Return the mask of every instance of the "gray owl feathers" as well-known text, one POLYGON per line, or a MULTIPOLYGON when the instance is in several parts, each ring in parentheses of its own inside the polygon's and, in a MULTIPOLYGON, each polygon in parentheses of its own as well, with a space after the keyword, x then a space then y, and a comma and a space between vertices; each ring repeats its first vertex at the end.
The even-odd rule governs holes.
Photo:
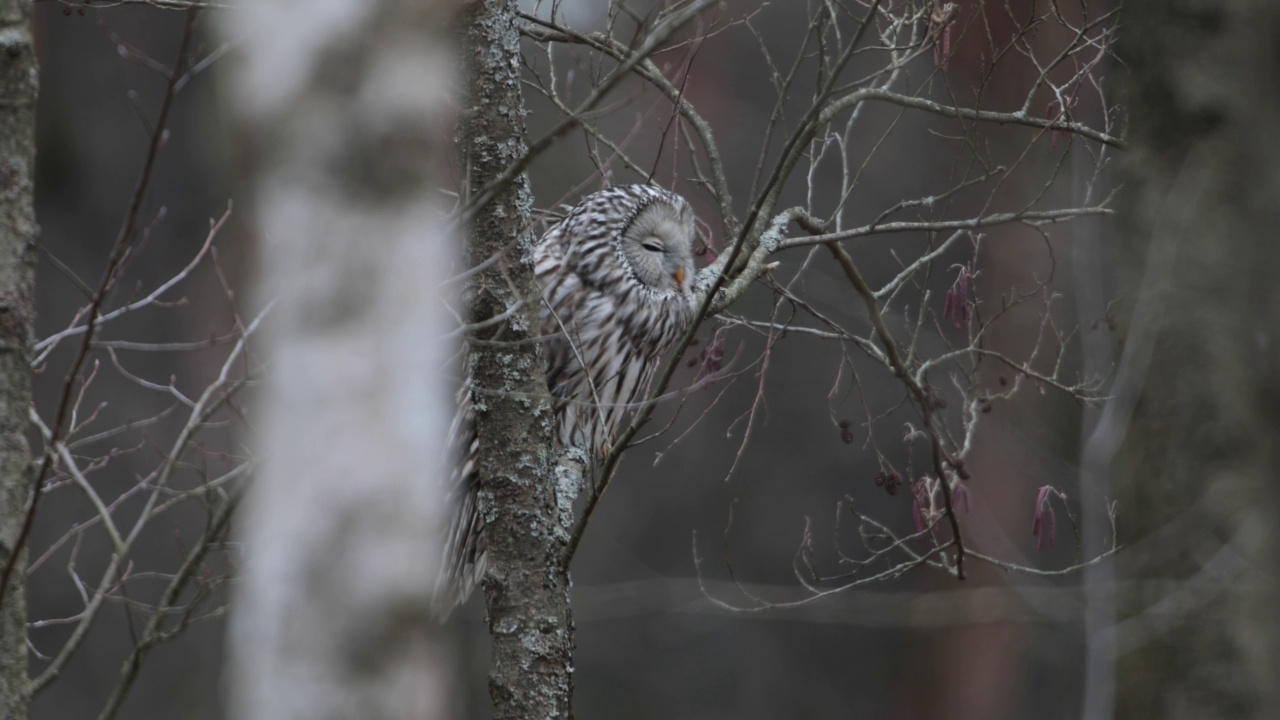
MULTIPOLYGON (((640 185, 615 186, 587 196, 539 240, 535 253, 535 273, 542 297, 540 315, 549 391, 558 400, 556 416, 560 444, 583 448, 593 460, 600 460, 635 404, 643 399, 661 358, 682 336, 695 315, 693 246, 696 237, 693 210, 682 197, 656 187, 640 185)), ((453 480, 457 506, 447 538, 437 596, 442 615, 467 598, 484 573, 486 552, 482 520, 477 512, 475 471, 479 447, 474 431, 470 388, 464 385, 458 396, 458 410, 450 434, 450 443, 462 457, 453 480)))

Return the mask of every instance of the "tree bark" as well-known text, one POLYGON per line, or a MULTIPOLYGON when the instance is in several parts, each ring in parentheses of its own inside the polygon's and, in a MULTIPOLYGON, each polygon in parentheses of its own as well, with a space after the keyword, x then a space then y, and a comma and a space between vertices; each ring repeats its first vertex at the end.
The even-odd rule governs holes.
POLYGON ((235 83, 238 106, 265 150, 256 185, 263 253, 259 299, 274 303, 264 347, 270 379, 261 401, 257 445, 266 457, 242 519, 247 563, 232 622, 233 718, 446 718, 450 684, 442 633, 431 612, 445 509, 445 439, 455 403, 446 367, 453 356, 446 280, 458 264, 441 209, 435 201, 452 121, 451 78, 455 64, 448 42, 448 1, 299 0, 252 3, 227 14, 233 37, 246 37, 244 70, 235 83))
POLYGON ((29 494, 29 449, 27 441, 31 395, 30 347, 34 312, 32 302, 35 245, 38 233, 33 206, 35 139, 34 129, 38 76, 31 30, 31 8, 28 0, 0 0, 0 568, 8 568, 7 581, 0 590, 0 718, 23 720, 27 717, 28 657, 26 643, 26 556, 21 537, 29 494))
POLYGON ((1176 580, 1166 596, 1121 601, 1118 624, 1110 630, 1120 652, 1115 718, 1274 718, 1280 688, 1280 594, 1274 562, 1280 551, 1280 488, 1275 481, 1280 441, 1280 245, 1275 240, 1280 221, 1280 75, 1280 5, 1269 0, 1133 0, 1128 3, 1122 54, 1131 70, 1132 150, 1126 163, 1129 213, 1124 247, 1137 305, 1126 331, 1126 359, 1138 359, 1132 382, 1113 393, 1133 395, 1133 416, 1117 459, 1121 540, 1129 547, 1118 571, 1131 578, 1176 580))
MULTIPOLYGON (((568 573, 563 560, 568 545, 572 503, 580 477, 580 466, 557 457, 553 406, 546 386, 542 346, 533 340, 540 334, 538 292, 532 266, 531 199, 527 177, 521 173, 475 215, 468 247, 472 267, 496 255, 502 259, 477 276, 468 291, 473 320, 482 321, 523 305, 486 338, 508 342, 503 346, 476 344, 470 355, 480 453, 480 510, 486 522, 488 565, 484 586, 493 648, 490 689, 495 718, 565 718, 571 716, 573 631, 568 573)), ((482 0, 467 19, 465 37, 470 99, 459 130, 466 180, 472 194, 477 192, 527 152, 515 0, 482 0)))

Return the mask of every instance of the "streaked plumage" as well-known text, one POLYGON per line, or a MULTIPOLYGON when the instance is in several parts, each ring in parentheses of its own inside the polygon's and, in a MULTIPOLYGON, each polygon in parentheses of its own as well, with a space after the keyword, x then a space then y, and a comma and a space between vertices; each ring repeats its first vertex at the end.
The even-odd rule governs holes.
MULTIPOLYGON (((558 439, 562 445, 582 447, 597 461, 606 452, 636 402, 642 400, 663 354, 672 348, 691 322, 696 307, 691 289, 694 273, 693 250, 696 233, 692 208, 680 196, 649 185, 614 186, 586 197, 541 238, 535 252, 535 273, 542 295, 541 332, 545 340, 547 385, 559 402, 557 409, 558 439)), ((443 614, 466 599, 484 572, 486 548, 476 502, 475 469, 479 447, 473 429, 469 387, 459 393, 459 409, 451 431, 451 444, 462 457, 454 481, 459 495, 455 518, 446 541, 443 572, 438 593, 443 614)))

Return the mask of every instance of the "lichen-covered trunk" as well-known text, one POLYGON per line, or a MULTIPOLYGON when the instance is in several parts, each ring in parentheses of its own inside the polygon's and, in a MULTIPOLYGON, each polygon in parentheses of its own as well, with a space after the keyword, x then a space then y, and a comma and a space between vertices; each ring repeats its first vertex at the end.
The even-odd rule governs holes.
POLYGON ((34 122, 38 83, 36 59, 32 39, 29 0, 0 0, 0 567, 10 570, 0 596, 0 719, 26 720, 28 672, 26 639, 25 552, 19 548, 29 491, 29 450, 26 437, 31 396, 29 353, 33 315, 32 301, 33 255, 38 232, 33 211, 33 185, 35 142, 34 122))
POLYGON ((1280 241, 1280 5, 1272 0, 1131 0, 1127 2, 1122 57, 1132 73, 1129 100, 1133 123, 1125 176, 1130 208, 1123 244, 1137 308, 1126 328, 1126 353, 1138 348, 1145 357, 1133 415, 1117 464, 1121 540, 1128 548, 1117 564, 1120 577, 1154 592, 1121 595, 1118 624, 1110 630, 1119 654, 1115 718, 1272 718, 1280 705, 1280 597, 1276 560, 1280 555, 1280 482, 1280 241))
POLYGON ((269 374, 254 421, 256 445, 265 459, 242 516, 246 562, 231 621, 232 717, 252 720, 318 718, 445 718, 452 684, 443 634, 431 611, 445 516, 444 444, 454 405, 451 379, 440 371, 454 355, 448 279, 458 261, 437 194, 451 131, 454 59, 449 34, 449 0, 261 0, 226 12, 231 36, 243 42, 243 71, 233 83, 238 109, 263 150, 255 185, 263 255, 257 299, 274 303, 261 348, 269 374))
MULTIPOLYGON (((545 379, 542 346, 532 340, 539 335, 538 291, 532 268, 531 198, 527 180, 522 173, 475 214, 468 246, 469 263, 475 265, 495 256, 501 259, 476 276, 469 289, 472 318, 479 322, 521 306, 505 323, 482 331, 486 339, 505 341, 501 344, 474 344, 471 354, 471 372, 476 394, 476 424, 480 445, 480 509, 486 524, 488 571, 483 582, 493 647, 490 688, 495 718, 565 718, 571 716, 573 631, 567 570, 562 562, 568 542, 564 489, 555 482, 557 471, 553 410, 545 379)), ((459 129, 462 163, 472 195, 527 152, 515 0, 484 0, 473 5, 464 30, 469 97, 459 129)))

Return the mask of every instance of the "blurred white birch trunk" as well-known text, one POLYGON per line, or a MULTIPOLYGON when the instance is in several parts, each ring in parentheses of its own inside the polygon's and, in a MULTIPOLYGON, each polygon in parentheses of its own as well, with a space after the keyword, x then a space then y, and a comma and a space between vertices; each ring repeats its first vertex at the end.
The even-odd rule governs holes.
POLYGON ((245 60, 231 90, 260 150, 255 188, 262 254, 258 299, 275 303, 263 352, 270 381, 258 399, 253 425, 264 464, 241 521, 246 560, 231 632, 232 718, 431 718, 445 715, 449 658, 428 605, 439 560, 439 529, 444 513, 442 449, 453 404, 448 373, 451 322, 442 287, 457 253, 431 195, 449 135, 453 62, 447 40, 448 3, 428 0, 262 0, 226 14, 229 35, 245 43, 245 60))

